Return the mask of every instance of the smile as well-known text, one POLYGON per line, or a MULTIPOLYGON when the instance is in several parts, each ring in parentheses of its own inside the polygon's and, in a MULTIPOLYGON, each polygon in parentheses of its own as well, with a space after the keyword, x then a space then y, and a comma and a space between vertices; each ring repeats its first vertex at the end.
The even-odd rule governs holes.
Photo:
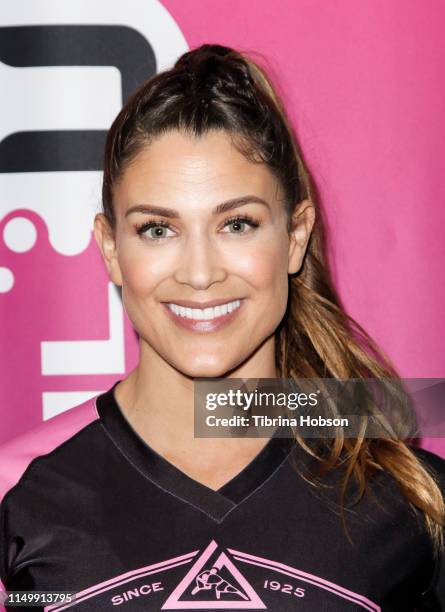
POLYGON ((221 316, 226 315, 238 308, 241 304, 240 299, 217 306, 203 309, 195 308, 186 308, 173 303, 167 304, 170 310, 175 314, 188 319, 199 320, 211 320, 221 316))
POLYGON ((181 328, 190 332, 209 333, 221 330, 228 326, 238 317, 240 312, 244 310, 244 306, 245 299, 237 299, 232 301, 203 309, 186 307, 173 303, 163 303, 166 312, 173 321, 181 328))

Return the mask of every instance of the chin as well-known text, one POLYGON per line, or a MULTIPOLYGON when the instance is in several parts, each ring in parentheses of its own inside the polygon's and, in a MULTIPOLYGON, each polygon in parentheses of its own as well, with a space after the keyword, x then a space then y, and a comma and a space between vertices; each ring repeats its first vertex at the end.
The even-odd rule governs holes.
POLYGON ((229 360, 227 360, 227 356, 223 359, 217 360, 219 359, 203 361, 202 359, 196 359, 196 361, 188 360, 186 364, 182 364, 178 369, 188 376, 195 378, 219 378, 224 376, 239 364, 229 360))

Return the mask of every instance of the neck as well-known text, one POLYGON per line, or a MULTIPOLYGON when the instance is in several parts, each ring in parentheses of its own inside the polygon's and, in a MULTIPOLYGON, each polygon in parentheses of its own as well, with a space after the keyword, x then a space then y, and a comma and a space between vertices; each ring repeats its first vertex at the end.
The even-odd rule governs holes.
MULTIPOLYGON (((115 397, 125 416, 135 430, 151 447, 164 456, 175 454, 205 457, 211 462, 212 456, 221 460, 221 453, 240 452, 241 448, 248 452, 254 451, 266 443, 268 439, 256 438, 194 438, 194 378, 185 375, 163 359, 148 345, 141 339, 140 346, 140 359, 136 368, 115 389, 115 397)), ((274 378, 278 376, 275 361, 275 339, 272 335, 249 359, 225 375, 228 378, 274 378)))

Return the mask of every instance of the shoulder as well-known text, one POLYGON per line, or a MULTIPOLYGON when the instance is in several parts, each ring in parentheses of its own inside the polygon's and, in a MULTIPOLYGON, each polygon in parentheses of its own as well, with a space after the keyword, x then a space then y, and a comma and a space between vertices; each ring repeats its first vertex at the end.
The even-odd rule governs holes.
POLYGON ((428 472, 434 476, 438 482, 444 495, 445 495, 445 458, 444 458, 433 452, 424 448, 408 444, 408 448, 412 451, 428 472))
POLYGON ((30 467, 43 458, 71 440, 79 433, 92 423, 99 420, 96 408, 96 400, 98 396, 94 397, 42 423, 38 426, 8 441, 0 446, 0 504, 4 500, 5 496, 18 484, 30 467))
MULTIPOLYGON (((423 592, 416 609, 421 610, 445 610, 445 549, 441 549, 438 557, 434 561, 434 570, 428 588, 423 592)), ((445 459, 436 453, 426 449, 412 445, 407 446, 416 456, 429 473, 434 477, 441 491, 442 495, 445 500, 445 459)))

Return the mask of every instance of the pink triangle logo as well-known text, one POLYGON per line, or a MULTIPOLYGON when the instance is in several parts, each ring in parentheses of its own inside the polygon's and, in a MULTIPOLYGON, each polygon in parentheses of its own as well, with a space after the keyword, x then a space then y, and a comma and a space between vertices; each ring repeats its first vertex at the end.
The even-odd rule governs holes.
POLYGON ((218 546, 213 539, 171 594, 163 605, 161 610, 210 609, 218 609, 222 610, 237 609, 262 610, 267 609, 253 588, 224 552, 218 555, 214 554, 218 546))

